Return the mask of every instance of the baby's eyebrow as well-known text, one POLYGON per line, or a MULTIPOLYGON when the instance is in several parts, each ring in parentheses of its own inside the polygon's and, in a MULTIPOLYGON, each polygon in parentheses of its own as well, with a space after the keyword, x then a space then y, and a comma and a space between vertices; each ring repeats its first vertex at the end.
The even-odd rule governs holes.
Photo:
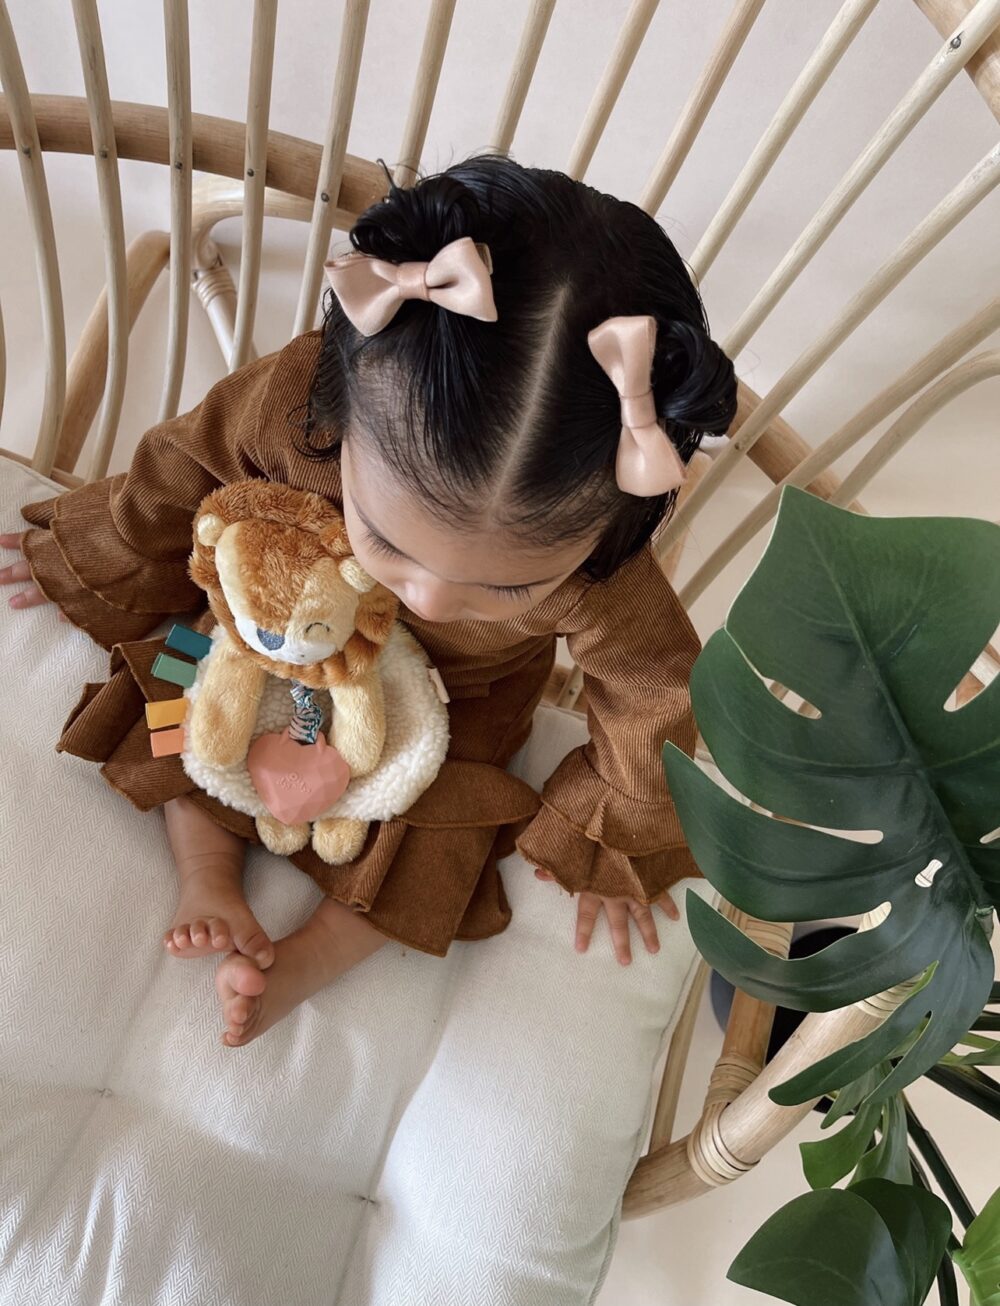
MULTIPOLYGON (((369 532, 406 560, 413 562, 420 566, 424 566, 392 542, 374 525, 362 510, 355 499, 353 505, 355 511, 369 532)), ((460 582, 475 587, 496 590, 510 590, 535 588, 561 578, 562 574, 530 582, 522 582, 503 585, 487 582, 460 582)))

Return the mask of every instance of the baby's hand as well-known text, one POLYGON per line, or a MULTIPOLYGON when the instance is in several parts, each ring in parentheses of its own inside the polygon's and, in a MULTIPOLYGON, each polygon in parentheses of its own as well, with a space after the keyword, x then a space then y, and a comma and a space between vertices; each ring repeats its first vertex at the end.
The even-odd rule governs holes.
MULTIPOLYGON (((25 559, 0 569, 0 584, 8 584, 29 581, 24 589, 12 595, 8 601, 9 607, 16 609, 26 609, 51 602, 31 580, 30 567, 25 559)), ((20 552, 20 533, 0 534, 0 548, 20 552)), ((60 620, 67 621, 61 609, 58 613, 60 620)))
MULTIPOLYGON (((669 892, 665 891, 649 906, 627 897, 603 897, 587 892, 580 892, 575 946, 577 951, 583 952, 587 950, 596 921, 602 906, 607 914, 613 942, 620 964, 627 965, 631 962, 630 932, 628 923, 629 915, 633 916, 650 953, 659 952, 659 943, 652 907, 659 905, 673 921, 680 920, 680 913, 669 892)), ((554 876, 537 868, 535 874, 539 879, 554 881, 554 876)))

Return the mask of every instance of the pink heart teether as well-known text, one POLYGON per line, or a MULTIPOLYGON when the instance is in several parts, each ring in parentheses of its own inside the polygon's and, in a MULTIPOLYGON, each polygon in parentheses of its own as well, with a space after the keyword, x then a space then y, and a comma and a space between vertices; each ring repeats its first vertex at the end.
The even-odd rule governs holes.
POLYGON ((337 749, 330 745, 321 733, 313 744, 302 744, 292 739, 287 728, 282 732, 263 735, 253 742, 247 754, 247 768, 256 791, 271 814, 283 823, 291 825, 311 821, 331 807, 346 789, 350 779, 350 769, 337 749))

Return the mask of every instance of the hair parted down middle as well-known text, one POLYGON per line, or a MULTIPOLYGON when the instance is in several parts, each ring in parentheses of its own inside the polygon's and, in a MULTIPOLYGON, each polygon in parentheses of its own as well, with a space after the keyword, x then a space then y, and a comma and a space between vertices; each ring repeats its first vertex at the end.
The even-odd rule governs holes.
POLYGON ((584 568, 594 579, 608 576, 644 545, 676 500, 676 491, 646 499, 623 493, 615 483, 614 466, 622 422, 619 396, 588 348, 587 333, 610 316, 651 315, 657 324, 652 383, 657 418, 686 464, 706 433, 725 433, 736 412, 736 380, 732 363, 710 336, 705 310, 686 266, 663 228, 643 210, 556 171, 523 167, 507 157, 491 154, 471 157, 404 190, 390 183, 388 196, 362 213, 349 234, 354 249, 391 262, 428 261, 445 245, 465 235, 489 247, 497 322, 483 322, 419 300, 406 301, 384 329, 364 337, 348 322, 331 290, 327 294, 320 355, 304 420, 303 451, 317 458, 337 457, 344 432, 371 448, 443 520, 458 530, 490 523, 540 545, 586 538, 601 523, 603 535, 584 568))

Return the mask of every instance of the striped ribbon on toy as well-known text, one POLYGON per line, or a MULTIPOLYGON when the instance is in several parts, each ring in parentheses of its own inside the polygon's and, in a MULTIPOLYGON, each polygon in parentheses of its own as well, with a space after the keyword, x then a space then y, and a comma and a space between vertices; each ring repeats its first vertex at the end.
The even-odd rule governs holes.
POLYGON ((291 684, 291 692, 295 705, 293 716, 289 727, 289 737, 296 742, 307 744, 315 743, 322 721, 322 709, 313 701, 313 689, 293 680, 291 684))

